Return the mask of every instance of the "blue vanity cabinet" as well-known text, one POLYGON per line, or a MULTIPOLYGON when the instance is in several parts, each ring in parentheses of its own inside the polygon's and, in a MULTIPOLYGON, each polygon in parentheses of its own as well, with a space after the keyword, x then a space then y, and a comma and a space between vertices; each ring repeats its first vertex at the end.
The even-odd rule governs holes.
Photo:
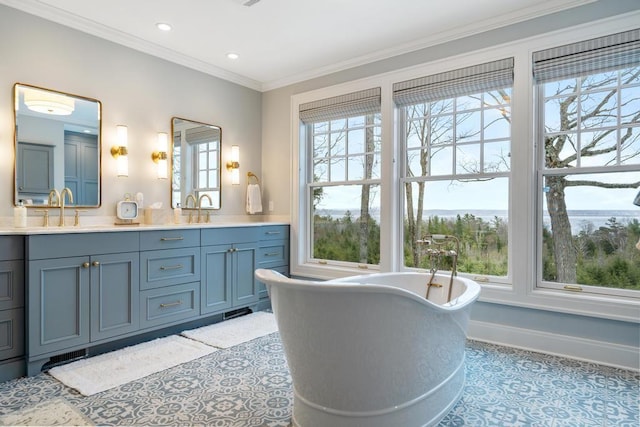
POLYGON ((24 240, 23 236, 0 236, 0 382, 22 376, 24 369, 24 338, 25 334, 24 325, 24 240))
POLYGON ((232 308, 249 306, 258 302, 259 297, 254 273, 257 263, 256 253, 259 234, 259 227, 229 227, 231 228, 203 229, 201 238, 202 242, 201 255, 202 259, 201 290, 201 314, 208 314, 221 312, 232 308))
MULTIPOLYGON (((258 268, 263 268, 275 270, 286 276, 289 275, 289 225, 271 225, 261 227, 258 251, 258 268)), ((264 300, 268 298, 268 294, 267 289, 264 283, 258 281, 258 291, 260 300, 264 300)))
POLYGON ((136 232, 105 233, 33 235, 27 237, 28 329, 28 375, 38 373, 49 357, 85 348, 89 343, 96 344, 112 338, 137 331, 139 327, 139 238, 136 232))

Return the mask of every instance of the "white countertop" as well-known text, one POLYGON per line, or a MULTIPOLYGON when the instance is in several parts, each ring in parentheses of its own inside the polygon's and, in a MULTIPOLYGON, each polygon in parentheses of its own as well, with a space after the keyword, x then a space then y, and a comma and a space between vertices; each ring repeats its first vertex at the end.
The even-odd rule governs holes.
POLYGON ((13 227, 13 218, 1 218, 0 223, 0 235, 28 235, 103 232, 138 231, 165 230, 169 229, 210 228, 216 228, 242 226, 289 225, 288 218, 273 216, 220 216, 212 216, 210 222, 193 223, 189 224, 185 215, 182 219, 182 223, 153 224, 115 225, 116 217, 102 217, 90 216, 80 217, 80 225, 73 226, 74 216, 66 216, 66 225, 62 227, 58 226, 58 217, 51 217, 49 227, 35 224, 42 224, 42 216, 29 216, 27 228, 19 228, 13 227))

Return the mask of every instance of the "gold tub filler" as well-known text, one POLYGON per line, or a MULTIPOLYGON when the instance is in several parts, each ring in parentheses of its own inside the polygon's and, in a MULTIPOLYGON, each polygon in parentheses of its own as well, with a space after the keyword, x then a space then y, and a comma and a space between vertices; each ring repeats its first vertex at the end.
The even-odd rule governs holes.
POLYGON ((427 234, 421 239, 415 242, 425 247, 424 251, 429 258, 430 264, 430 277, 427 286, 425 298, 428 299, 431 287, 442 287, 442 285, 433 282, 434 277, 439 269, 444 258, 451 258, 451 274, 450 278, 447 302, 450 302, 453 285, 453 279, 457 274, 457 262, 460 249, 460 243, 458 238, 452 235, 434 234, 427 234), (451 245, 455 245, 455 250, 451 249, 451 245))

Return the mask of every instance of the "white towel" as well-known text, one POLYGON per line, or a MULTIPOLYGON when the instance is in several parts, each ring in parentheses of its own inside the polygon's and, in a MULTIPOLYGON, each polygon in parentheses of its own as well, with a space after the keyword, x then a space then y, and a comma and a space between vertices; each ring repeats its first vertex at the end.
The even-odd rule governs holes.
POLYGON ((249 184, 247 188, 247 192, 246 209, 247 213, 251 214, 258 213, 262 212, 261 191, 258 184, 249 184))

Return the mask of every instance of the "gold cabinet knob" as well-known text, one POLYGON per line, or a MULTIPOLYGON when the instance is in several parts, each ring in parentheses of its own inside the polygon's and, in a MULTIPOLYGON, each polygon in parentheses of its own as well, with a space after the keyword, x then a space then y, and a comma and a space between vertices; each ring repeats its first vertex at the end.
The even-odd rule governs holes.
POLYGON ((90 263, 88 262, 84 262, 82 265, 83 268, 88 268, 90 265, 90 263))
POLYGON ((100 262, 98 261, 93 261, 92 265, 97 267, 98 266, 100 265, 100 262))

